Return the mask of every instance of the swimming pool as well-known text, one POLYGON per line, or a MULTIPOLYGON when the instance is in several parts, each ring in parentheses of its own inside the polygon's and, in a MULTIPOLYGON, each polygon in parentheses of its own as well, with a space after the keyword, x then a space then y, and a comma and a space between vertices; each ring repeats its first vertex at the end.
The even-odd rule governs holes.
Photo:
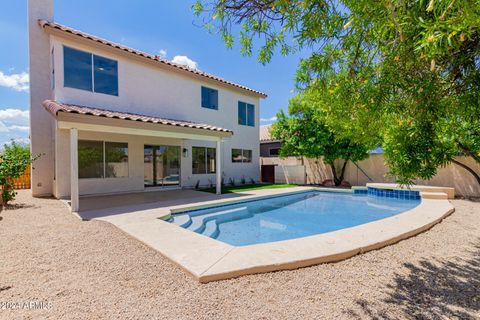
POLYGON ((192 211, 186 213, 173 215, 169 222, 187 229, 235 246, 241 246, 286 240, 319 234, 355 226, 397 215, 413 208, 420 204, 420 199, 399 199, 373 195, 310 191, 270 198, 192 211))

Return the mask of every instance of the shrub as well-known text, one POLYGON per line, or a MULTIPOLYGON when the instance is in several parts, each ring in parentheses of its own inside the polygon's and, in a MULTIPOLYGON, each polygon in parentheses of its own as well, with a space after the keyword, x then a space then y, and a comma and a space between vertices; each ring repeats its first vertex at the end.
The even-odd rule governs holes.
POLYGON ((10 201, 15 199, 17 192, 15 191, 12 183, 14 179, 19 177, 24 174, 25 171, 40 155, 32 157, 30 153, 29 145, 22 145, 12 141, 12 143, 4 145, 4 149, 0 154, 0 185, 2 189, 1 194, 3 203, 6 204, 10 201))

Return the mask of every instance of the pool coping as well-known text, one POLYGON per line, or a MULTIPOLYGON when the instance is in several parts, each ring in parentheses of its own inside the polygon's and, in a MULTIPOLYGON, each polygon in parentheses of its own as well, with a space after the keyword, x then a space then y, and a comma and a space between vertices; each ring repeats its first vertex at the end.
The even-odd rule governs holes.
POLYGON ((243 246, 233 246, 180 227, 165 221, 171 214, 210 207, 234 204, 255 200, 316 190, 326 192, 355 193, 349 189, 306 187, 296 187, 283 190, 277 189, 267 194, 248 195, 233 199, 223 199, 166 208, 156 211, 154 218, 150 213, 149 217, 130 223, 112 222, 119 228, 156 250, 186 271, 201 283, 232 278, 245 275, 304 267, 322 263, 340 261, 361 253, 381 248, 418 234, 432 227, 454 211, 453 205, 446 199, 422 199, 417 207, 394 216, 348 228, 321 234, 275 242, 243 246))

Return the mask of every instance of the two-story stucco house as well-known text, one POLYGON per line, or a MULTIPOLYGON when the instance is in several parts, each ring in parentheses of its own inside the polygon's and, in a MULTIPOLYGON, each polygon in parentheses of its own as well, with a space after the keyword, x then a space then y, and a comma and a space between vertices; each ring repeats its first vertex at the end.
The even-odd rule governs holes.
POLYGON ((166 188, 191 188, 196 186, 215 185, 219 193, 222 179, 259 180, 259 114, 260 100, 265 94, 210 74, 173 63, 160 57, 123 46, 54 22, 53 15, 53 0, 29 0, 29 22, 31 149, 33 154, 43 154, 35 164, 32 173, 32 191, 34 196, 53 195, 58 198, 71 198, 72 211, 79 210, 79 196, 88 195, 155 190, 166 188))

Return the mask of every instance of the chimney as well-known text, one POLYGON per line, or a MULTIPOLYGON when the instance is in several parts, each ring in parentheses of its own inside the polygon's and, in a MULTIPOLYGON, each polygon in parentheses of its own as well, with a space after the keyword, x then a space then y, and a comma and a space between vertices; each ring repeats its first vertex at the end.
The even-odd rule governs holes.
POLYGON ((44 196, 53 194, 54 166, 54 120, 41 105, 43 101, 52 97, 52 86, 51 51, 50 38, 38 24, 38 19, 43 19, 53 21, 53 0, 28 0, 28 22, 29 54, 30 98, 30 139, 32 155, 36 155, 41 154, 41 157, 34 163, 31 176, 32 181, 32 192, 33 196, 44 196))

